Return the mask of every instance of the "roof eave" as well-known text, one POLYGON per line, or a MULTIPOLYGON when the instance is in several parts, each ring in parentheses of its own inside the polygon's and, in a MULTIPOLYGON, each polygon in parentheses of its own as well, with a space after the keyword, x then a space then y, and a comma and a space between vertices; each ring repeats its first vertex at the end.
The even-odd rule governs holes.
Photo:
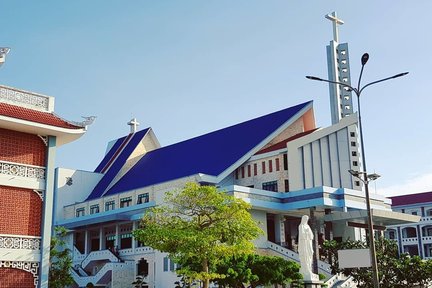
POLYGON ((0 115, 0 128, 12 130, 26 133, 47 136, 56 136, 57 140, 57 147, 71 142, 76 140, 82 136, 86 131, 86 127, 73 129, 54 126, 20 119, 4 116, 0 115))

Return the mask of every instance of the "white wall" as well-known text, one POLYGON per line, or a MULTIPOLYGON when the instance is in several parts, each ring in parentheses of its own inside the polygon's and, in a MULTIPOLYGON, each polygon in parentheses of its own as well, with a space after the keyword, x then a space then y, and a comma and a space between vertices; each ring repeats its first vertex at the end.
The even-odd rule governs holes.
POLYGON ((339 123, 292 141, 287 143, 288 153, 288 171, 290 183, 290 190, 292 191, 322 186, 326 186, 338 188, 347 188, 361 190, 361 186, 357 183, 355 178, 349 174, 348 170, 360 170, 358 139, 356 131, 357 117, 354 116, 343 118, 339 123))
POLYGON ((54 211, 55 222, 64 219, 63 215, 63 206, 70 205, 75 203, 84 201, 92 191, 96 185, 100 180, 102 178, 103 174, 96 173, 87 171, 76 170, 61 168, 56 168, 56 175, 57 183, 55 183, 55 213, 54 211), (67 182, 70 177, 72 180, 72 185, 67 185, 67 182))

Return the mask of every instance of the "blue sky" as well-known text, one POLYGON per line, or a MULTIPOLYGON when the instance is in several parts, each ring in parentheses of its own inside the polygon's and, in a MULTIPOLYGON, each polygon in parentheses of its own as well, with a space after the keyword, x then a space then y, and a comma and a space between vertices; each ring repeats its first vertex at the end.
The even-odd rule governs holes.
POLYGON ((6 62, 0 70, 0 83, 56 97, 56 113, 68 119, 80 121, 82 116, 94 115, 98 117, 83 138, 58 150, 57 160, 58 166, 92 171, 103 156, 107 142, 128 133, 127 121, 136 116, 143 128, 152 126, 162 145, 167 145, 313 99, 317 123, 321 128, 330 125, 328 86, 322 83, 305 80, 305 74, 327 78, 326 46, 332 38, 332 23, 323 17, 334 10, 346 23, 339 28, 340 42, 349 42, 352 78, 357 79, 360 66, 360 57, 365 51, 371 55, 364 72, 364 83, 406 71, 411 72, 408 76, 369 88, 361 95, 368 169, 383 176, 373 185, 377 192, 387 195, 432 191, 432 152, 429 114, 432 101, 429 88, 432 57, 431 17, 432 1, 375 1, 371 0, 357 1, 222 0, 214 1, 183 0, 135 1, 23 1, 16 1, 2 1, 0 23, 0 46, 12 47, 6 62))

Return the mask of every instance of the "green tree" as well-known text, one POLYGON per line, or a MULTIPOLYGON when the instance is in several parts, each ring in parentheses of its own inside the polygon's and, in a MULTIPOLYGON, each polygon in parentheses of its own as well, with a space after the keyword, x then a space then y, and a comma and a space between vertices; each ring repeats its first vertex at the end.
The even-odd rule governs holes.
POLYGON ((284 285, 296 280, 300 280, 303 276, 299 273, 300 265, 292 261, 288 261, 280 257, 272 256, 263 256, 255 254, 248 254, 239 256, 225 257, 223 261, 217 265, 217 272, 226 275, 226 278, 215 280, 222 287, 233 287, 237 288, 265 286, 270 285, 284 285))
MULTIPOLYGON (((423 260, 418 256, 410 256, 406 253, 399 255, 398 251, 398 247, 395 241, 380 237, 376 241, 376 252, 380 283, 380 287, 385 288, 420 287, 427 287, 426 285, 432 281, 432 260, 423 260)), ((352 241, 348 240, 343 242, 329 241, 325 241, 323 245, 324 249, 328 255, 333 259, 332 264, 332 273, 342 272, 346 275, 351 275, 357 283, 359 288, 366 288, 373 287, 373 280, 371 268, 352 268, 338 269, 337 251, 344 249, 368 248, 368 243, 360 241, 352 241)))
POLYGON ((210 281, 224 276, 210 271, 210 267, 214 267, 224 256, 237 255, 252 252, 254 247, 251 241, 263 233, 249 213, 250 205, 242 200, 219 191, 213 186, 201 186, 195 183, 188 183, 181 191, 166 192, 164 204, 153 208, 142 219, 142 228, 134 231, 134 236, 144 244, 160 251, 169 253, 169 257, 178 263, 195 263, 195 265, 183 265, 178 273, 189 278, 203 281, 204 288, 208 288, 210 281))
POLYGON ((50 248, 50 258, 49 281, 49 288, 61 288, 66 287, 73 284, 74 281, 70 273, 70 269, 72 268, 72 260, 69 249, 65 248, 65 243, 64 238, 67 233, 67 229, 61 226, 57 226, 54 230, 54 234, 51 239, 50 248))

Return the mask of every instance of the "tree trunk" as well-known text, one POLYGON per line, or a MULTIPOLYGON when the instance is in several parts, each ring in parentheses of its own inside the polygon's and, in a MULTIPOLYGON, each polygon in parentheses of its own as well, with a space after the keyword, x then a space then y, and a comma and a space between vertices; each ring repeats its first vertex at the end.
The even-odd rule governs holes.
MULTIPOLYGON (((202 271, 208 274, 209 271, 208 262, 206 258, 204 261, 203 259, 202 266, 202 271)), ((203 282, 203 288, 209 288, 209 283, 210 283, 209 279, 205 279, 203 282)))

